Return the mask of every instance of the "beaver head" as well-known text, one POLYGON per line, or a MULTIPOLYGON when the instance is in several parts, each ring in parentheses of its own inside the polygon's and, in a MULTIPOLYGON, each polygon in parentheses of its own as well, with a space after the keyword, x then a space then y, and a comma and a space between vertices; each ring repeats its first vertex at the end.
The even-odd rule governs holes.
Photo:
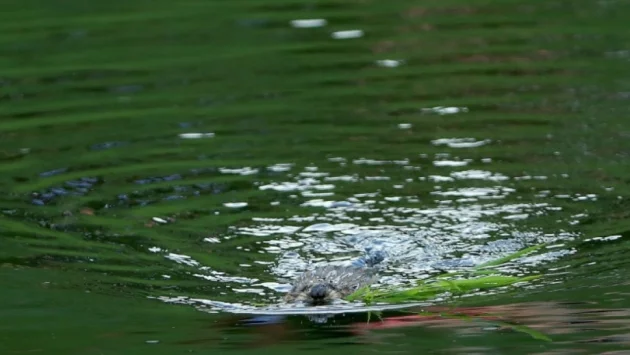
POLYGON ((336 300, 340 300, 348 296, 361 287, 371 284, 377 277, 375 268, 365 267, 329 265, 328 266, 320 267, 302 273, 293 284, 291 290, 285 295, 284 300, 289 303, 298 302, 302 302, 311 305, 316 305, 329 304, 336 300))
POLYGON ((285 301, 290 302, 303 302, 310 305, 322 305, 330 303, 335 300, 341 299, 343 296, 332 284, 324 282, 316 283, 304 285, 301 287, 292 289, 285 297, 285 301))

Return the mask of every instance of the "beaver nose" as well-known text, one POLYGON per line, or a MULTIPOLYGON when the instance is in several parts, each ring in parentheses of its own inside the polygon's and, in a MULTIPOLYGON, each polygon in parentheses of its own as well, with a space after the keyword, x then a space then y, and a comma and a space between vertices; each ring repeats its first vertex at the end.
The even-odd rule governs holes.
POLYGON ((328 289, 327 285, 323 284, 318 284, 311 288, 309 295, 315 300, 321 300, 325 298, 326 297, 327 289, 328 289))

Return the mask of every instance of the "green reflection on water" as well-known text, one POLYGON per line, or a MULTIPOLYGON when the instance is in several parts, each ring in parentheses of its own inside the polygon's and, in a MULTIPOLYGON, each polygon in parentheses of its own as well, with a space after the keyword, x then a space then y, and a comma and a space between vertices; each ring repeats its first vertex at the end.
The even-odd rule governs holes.
MULTIPOLYGON (((233 319, 145 299, 149 295, 206 297, 226 301, 269 302, 269 297, 236 293, 221 284, 193 277, 196 268, 168 261, 146 249, 156 246, 192 257, 203 265, 237 276, 276 281, 266 270, 242 267, 255 261, 275 262, 275 255, 247 252, 260 238, 243 236, 216 246, 200 242, 205 237, 220 236, 231 226, 249 226, 253 217, 285 217, 319 210, 301 207, 285 194, 255 188, 254 182, 282 181, 282 176, 265 171, 249 176, 220 174, 216 167, 262 167, 288 161, 302 167, 313 164, 332 174, 386 175, 394 181, 405 180, 410 171, 382 166, 341 167, 325 158, 409 159, 427 175, 444 173, 428 158, 443 152, 475 160, 492 157, 492 171, 510 176, 541 175, 550 179, 510 181, 517 194, 503 202, 536 203, 529 191, 549 190, 551 195, 597 194, 597 201, 551 200, 563 211, 514 223, 514 229, 537 228, 549 233, 568 228, 587 238, 621 234, 621 241, 569 243, 578 253, 541 268, 546 278, 572 290, 563 294, 552 286, 482 299, 486 305, 542 300, 598 300, 600 308, 626 308, 624 286, 627 219, 627 79, 627 4, 612 2, 563 1, 534 4, 518 1, 431 1, 416 5, 401 1, 304 3, 272 1, 157 1, 57 2, 31 0, 6 2, 0 15, 0 100, 0 185, 6 193, 0 200, 1 263, 2 331, 3 353, 172 353, 252 346, 258 351, 324 351, 359 341, 292 320, 283 328, 296 343, 281 346, 284 337, 263 347, 267 333, 241 331, 233 319), (33 206, 30 195, 85 176, 99 178, 88 195, 59 198, 45 206, 33 206), (162 199, 176 193, 169 181, 138 185, 135 180, 180 174, 179 186, 194 186, 210 181, 214 186, 201 194, 170 202, 162 199), (473 137, 492 140, 492 144, 465 151, 430 144, 431 140, 446 137, 473 137), (330 21, 326 28, 294 29, 287 24, 295 18, 321 18, 330 21), (469 113, 446 116, 422 113, 420 109, 436 106, 468 107, 469 113), (344 41, 331 40, 330 31, 364 28, 365 37, 344 41), (181 140, 177 135, 188 131, 215 132, 213 139, 181 140), (374 61, 389 58, 406 60, 399 68, 379 68, 374 61), (301 327, 321 341, 322 350, 295 334, 301 327), (179 222, 162 226, 150 223, 153 216, 170 216, 179 222), (234 211, 222 204, 247 200, 247 209, 234 211), (136 192, 131 202, 116 206, 118 195, 136 192), (580 224, 567 226, 571 215, 586 213, 580 224), (62 168, 68 170, 45 178, 38 174, 62 168), (399 123, 413 123, 410 131, 397 128, 399 123), (228 318, 214 328, 206 326, 228 318)), ((382 352, 448 349, 467 354, 474 346, 479 352, 539 349, 540 343, 524 335, 487 333, 470 339, 455 331, 419 328, 407 331, 387 331, 366 343, 397 335, 405 340, 395 350, 387 340, 376 348, 382 352)), ((371 191, 422 196, 424 204, 433 205, 432 184, 410 184, 398 190, 377 180, 339 186, 335 193, 344 197, 371 191)), ((588 337, 572 334, 567 345, 552 345, 565 350, 588 337)), ((454 182, 455 187, 484 186, 484 182, 454 182)), ((532 307, 532 314, 539 315, 545 309, 532 307)))

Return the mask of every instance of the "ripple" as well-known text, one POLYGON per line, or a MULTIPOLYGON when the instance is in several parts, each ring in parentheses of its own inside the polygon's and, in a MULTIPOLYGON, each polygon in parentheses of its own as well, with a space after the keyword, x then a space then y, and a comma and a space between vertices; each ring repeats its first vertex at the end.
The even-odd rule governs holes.
POLYGON ((514 189, 500 186, 494 186, 496 187, 474 188, 467 188, 451 189, 447 191, 434 191, 430 193, 443 196, 462 196, 469 197, 492 198, 502 198, 506 196, 511 192, 515 191, 514 189))
POLYGON ((284 172, 288 171, 292 168, 293 164, 289 163, 279 163, 267 167, 268 170, 275 172, 284 172))
POLYGON ((327 20, 325 19, 298 19, 290 21, 290 25, 295 28, 314 28, 323 27, 327 25, 327 20))
POLYGON ((243 208, 248 206, 248 203, 246 202, 232 202, 228 203, 224 203, 224 206, 230 208, 243 208))
POLYGON ((305 179, 301 179, 296 182, 274 183, 260 186, 259 189, 262 190, 288 191, 292 191, 315 190, 330 190, 335 188, 335 185, 331 184, 321 184, 319 180, 309 178, 305 179))
MULTIPOLYGON (((263 298, 268 303, 276 302, 294 278, 304 271, 317 265, 349 263, 369 249, 380 248, 388 251, 388 258, 384 261, 380 280, 374 287, 409 287, 418 281, 446 271, 470 269, 537 245, 552 244, 554 248, 520 257, 501 267, 500 271, 517 275, 528 274, 533 267, 566 256, 574 251, 565 243, 575 238, 574 234, 558 227, 554 234, 524 227, 518 224, 545 214, 562 212, 562 207, 552 205, 553 198, 562 200, 563 196, 548 194, 545 203, 534 199, 546 190, 533 191, 528 197, 509 185, 516 180, 488 169, 465 169, 472 159, 446 160, 448 153, 438 153, 436 161, 456 162, 448 176, 408 169, 414 163, 411 159, 328 158, 329 165, 300 167, 292 162, 269 165, 267 169, 275 173, 254 184, 257 190, 270 196, 266 208, 291 208, 291 214, 279 216, 267 215, 255 208, 247 209, 249 222, 230 225, 222 235, 201 237, 205 244, 228 247, 247 254, 250 258, 237 264, 242 274, 229 274, 204 265, 203 258, 187 256, 180 252, 174 253, 159 247, 151 247, 150 252, 163 254, 165 259, 195 269, 190 275, 203 280, 223 284, 234 294, 248 294, 263 298), (362 175, 356 172, 357 166, 377 167, 379 175, 362 175), (348 166, 334 164, 352 160, 348 166), (368 191, 361 182, 370 182, 368 191)), ((246 302, 226 302, 193 298, 185 301, 224 311, 253 310, 246 302)), ((242 175, 254 171, 249 167, 223 167, 218 173, 242 175)), ((237 209, 250 206, 249 202, 223 202, 224 206, 237 209)), ((569 194, 565 198, 596 198, 595 194, 569 194)), ((572 221, 584 218, 586 214, 573 214, 572 221)), ((571 226, 570 221, 562 221, 563 226, 571 226)), ((559 178, 551 176, 541 182, 559 178)), ((184 300, 175 297, 175 303, 184 300)))
POLYGON ((467 112, 470 110, 466 107, 451 107, 435 106, 437 107, 428 108, 424 108, 420 111, 430 113, 436 113, 442 115, 454 114, 458 113, 467 112))
POLYGON ((502 181, 509 180, 509 177, 502 174, 497 173, 493 173, 489 171, 477 170, 468 170, 464 171, 460 171, 451 173, 451 177, 458 179, 468 179, 479 180, 498 181, 502 181))
POLYGON ((473 138, 442 138, 436 139, 431 141, 432 144, 437 145, 445 145, 451 148, 470 148, 479 147, 490 143, 490 140, 477 140, 473 138))
POLYGON ((363 37, 364 33, 362 30, 355 29, 357 30, 351 30, 337 31, 332 33, 331 36, 334 39, 351 39, 363 37))
MULTIPOLYGON (((390 196, 377 192, 358 193, 344 200, 308 199, 299 204, 303 207, 316 208, 322 211, 281 219, 265 220, 253 218, 252 225, 231 228, 235 235, 266 236, 262 250, 279 256, 270 271, 280 279, 290 280, 312 265, 341 262, 347 262, 369 248, 376 246, 386 248, 391 254, 379 285, 408 285, 415 280, 421 279, 439 270, 469 268, 491 261, 533 245, 550 241, 568 240, 574 237, 571 233, 560 231, 554 235, 514 230, 512 226, 501 221, 511 222, 527 219, 550 210, 551 205, 544 203, 479 203, 484 200, 493 201, 506 199, 517 190, 504 186, 481 187, 462 187, 433 190, 430 194, 440 198, 435 206, 409 206, 410 201, 419 201, 412 196, 390 196)), ((486 170, 465 170, 453 172, 448 178, 430 175, 427 182, 475 180, 493 182, 510 180, 506 176, 486 170)), ((278 182, 264 186, 288 186, 292 188, 273 188, 277 191, 286 192, 317 186, 318 180, 301 181, 299 173, 295 181, 278 182)), ((325 178, 352 183, 362 180, 356 175, 325 176, 325 178)), ((360 164, 397 166, 394 162, 361 158, 360 164)), ((548 261, 563 256, 564 250, 537 256, 540 261, 548 261)), ((377 182, 392 180, 390 175, 371 180, 377 182)), ((522 260, 521 267, 533 263, 531 258, 522 260)))
POLYGON ((198 261, 193 260, 190 256, 172 253, 168 253, 165 257, 166 258, 176 262, 177 263, 183 264, 191 266, 196 266, 200 265, 198 261))
POLYGON ((194 132, 192 133, 183 133, 179 134, 179 137, 183 139, 196 139, 207 138, 211 138, 215 136, 215 134, 211 132, 203 133, 194 132))
POLYGON ((386 59, 382 60, 377 60, 376 63, 379 66, 389 68, 394 68, 404 64, 404 61, 402 60, 386 59))
POLYGON ((443 167, 457 167, 464 166, 468 165, 469 162, 465 161, 445 160, 437 160, 432 162, 434 166, 443 167))
POLYGON ((223 173, 224 174, 232 174, 245 175, 243 176, 256 174, 260 171, 257 169, 249 167, 244 167, 242 168, 236 168, 232 169, 228 168, 219 168, 219 172, 223 173))

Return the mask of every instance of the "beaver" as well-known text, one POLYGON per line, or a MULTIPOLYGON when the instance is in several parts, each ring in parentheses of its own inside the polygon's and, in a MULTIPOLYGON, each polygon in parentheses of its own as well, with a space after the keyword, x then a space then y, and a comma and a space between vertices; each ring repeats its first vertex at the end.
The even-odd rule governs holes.
POLYGON ((313 269, 305 272, 298 277, 293 284, 291 290, 284 296, 284 302, 291 303, 301 302, 305 304, 315 306, 329 304, 348 296, 357 290, 373 283, 378 279, 378 271, 375 266, 385 259, 384 252, 380 251, 372 252, 368 251, 368 256, 357 259, 350 265, 345 266, 335 265, 329 265, 313 269))

